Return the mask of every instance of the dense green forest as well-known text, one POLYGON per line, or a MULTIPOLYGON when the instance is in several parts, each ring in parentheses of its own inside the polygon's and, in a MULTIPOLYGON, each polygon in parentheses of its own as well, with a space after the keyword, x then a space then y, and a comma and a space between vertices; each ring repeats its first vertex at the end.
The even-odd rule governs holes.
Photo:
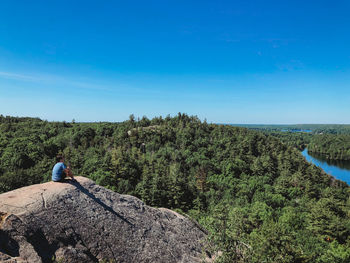
POLYGON ((306 124, 284 125, 270 125, 248 124, 238 124, 234 126, 245 127, 251 129, 270 131, 294 132, 299 132, 317 134, 350 134, 350 124, 306 124))
POLYGON ((350 160, 350 135, 346 134, 335 135, 331 134, 325 134, 321 135, 315 135, 311 141, 308 145, 309 152, 317 153, 322 154, 325 158, 333 160, 350 160))
MULTIPOLYGON (((279 138, 246 128, 202 123, 198 118, 179 113, 176 117, 156 118, 150 120, 145 117, 137 121, 132 114, 127 121, 120 123, 84 123, 50 122, 29 118, 0 117, 0 193, 24 186, 50 180, 55 157, 59 153, 63 153, 73 169, 74 174, 89 177, 101 185, 118 192, 137 196, 149 205, 174 209, 195 219, 209 231, 214 250, 224 252, 217 262, 350 262, 350 189, 346 183, 334 179, 315 166, 308 163, 283 134, 279 138)), ((310 141, 302 136, 301 141, 309 145, 310 141)))
POLYGON ((302 150, 307 147, 309 152, 322 155, 325 159, 336 160, 350 160, 350 125, 322 124, 304 124, 302 125, 240 125, 248 128, 260 131, 268 135, 272 135, 278 138, 290 146, 296 147, 297 149, 302 150))

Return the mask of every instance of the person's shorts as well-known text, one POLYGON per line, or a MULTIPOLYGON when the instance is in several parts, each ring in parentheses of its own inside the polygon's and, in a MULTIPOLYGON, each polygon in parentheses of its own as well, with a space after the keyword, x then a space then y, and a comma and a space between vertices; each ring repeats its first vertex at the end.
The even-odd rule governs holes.
POLYGON ((59 180, 52 180, 55 182, 64 182, 66 177, 65 173, 63 172, 61 176, 61 179, 59 180))

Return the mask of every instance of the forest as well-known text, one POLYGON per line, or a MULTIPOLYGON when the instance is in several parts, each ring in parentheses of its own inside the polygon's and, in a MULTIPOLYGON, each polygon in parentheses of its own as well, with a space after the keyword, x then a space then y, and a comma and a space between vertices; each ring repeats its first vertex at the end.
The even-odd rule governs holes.
POLYGON ((302 125, 240 125, 251 129, 261 131, 266 134, 275 136, 282 140, 284 143, 302 150, 307 147, 309 152, 322 155, 325 159, 334 160, 350 160, 350 125, 330 124, 304 124, 302 125))
POLYGON ((217 262, 350 262, 350 189, 347 184, 328 175, 319 168, 307 162, 297 149, 307 146, 316 149, 322 144, 326 149, 327 141, 318 136, 328 135, 328 143, 338 149, 343 143, 333 138, 348 138, 347 131, 335 132, 329 127, 321 132, 319 127, 307 133, 297 133, 272 130, 266 132, 228 125, 209 124, 201 121, 195 116, 179 113, 176 117, 136 118, 132 115, 126 121, 118 123, 103 123, 49 122, 36 118, 0 117, 0 193, 28 185, 50 181, 56 154, 63 153, 74 174, 91 178, 98 184, 120 193, 133 195, 141 199, 148 205, 173 209, 199 222, 209 233, 213 251, 223 251, 217 262))
POLYGON ((284 125, 276 124, 272 125, 262 124, 261 125, 257 124, 248 124, 246 125, 242 124, 238 124, 234 126, 245 127, 251 129, 270 131, 294 132, 299 132, 317 134, 350 134, 350 125, 348 124, 306 124, 284 125))

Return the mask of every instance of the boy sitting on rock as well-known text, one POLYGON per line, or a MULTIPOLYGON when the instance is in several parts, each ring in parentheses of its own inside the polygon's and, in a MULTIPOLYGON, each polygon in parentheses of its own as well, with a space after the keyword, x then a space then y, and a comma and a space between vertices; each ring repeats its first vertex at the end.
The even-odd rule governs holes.
POLYGON ((67 167, 64 163, 64 157, 63 155, 59 155, 55 158, 57 162, 53 168, 52 173, 52 180, 55 182, 63 182, 64 180, 67 176, 71 178, 72 181, 75 181, 71 170, 69 166, 67 167))

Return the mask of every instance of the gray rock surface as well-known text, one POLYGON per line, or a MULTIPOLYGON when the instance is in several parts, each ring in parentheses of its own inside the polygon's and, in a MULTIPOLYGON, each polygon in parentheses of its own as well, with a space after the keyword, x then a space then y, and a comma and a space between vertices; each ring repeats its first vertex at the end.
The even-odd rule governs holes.
POLYGON ((206 233, 198 224, 175 212, 164 208, 157 209, 148 206, 135 197, 116 193, 97 185, 92 181, 83 177, 77 177, 77 182, 56 183, 52 182, 25 187, 0 195, 0 262, 50 262, 55 259, 61 262, 98 262, 102 260, 113 262, 194 262, 211 261, 205 250, 206 233))

